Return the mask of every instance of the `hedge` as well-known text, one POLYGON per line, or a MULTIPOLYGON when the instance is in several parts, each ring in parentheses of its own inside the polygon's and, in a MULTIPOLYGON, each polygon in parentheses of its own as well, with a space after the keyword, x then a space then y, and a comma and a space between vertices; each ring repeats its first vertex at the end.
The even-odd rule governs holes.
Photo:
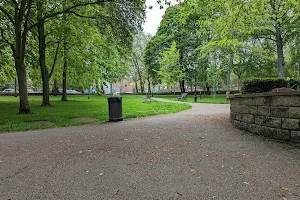
POLYGON ((290 79, 289 84, 288 81, 286 79, 282 78, 268 78, 260 79, 256 78, 254 79, 250 79, 243 82, 242 91, 242 93, 252 93, 271 92, 273 89, 278 88, 285 88, 296 89, 300 87, 300 79, 293 79, 295 78, 290 79))

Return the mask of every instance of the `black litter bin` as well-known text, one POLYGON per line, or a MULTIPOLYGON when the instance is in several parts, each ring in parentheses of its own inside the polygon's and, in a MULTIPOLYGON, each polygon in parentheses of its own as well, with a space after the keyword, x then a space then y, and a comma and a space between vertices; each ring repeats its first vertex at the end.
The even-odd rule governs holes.
POLYGON ((109 98, 108 99, 109 115, 109 120, 110 122, 121 121, 123 120, 122 113, 122 97, 111 97, 109 98))

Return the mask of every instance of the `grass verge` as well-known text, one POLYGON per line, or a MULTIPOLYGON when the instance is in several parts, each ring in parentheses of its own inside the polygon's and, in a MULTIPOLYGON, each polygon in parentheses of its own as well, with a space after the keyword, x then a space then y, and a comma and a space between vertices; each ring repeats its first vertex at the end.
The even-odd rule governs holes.
MULTIPOLYGON (((216 104, 228 104, 231 102, 227 100, 226 99, 226 95, 222 94, 221 94, 214 95, 207 95, 203 96, 203 94, 201 100, 199 95, 197 95, 197 103, 201 103, 216 104)), ((178 99, 177 97, 180 95, 160 95, 156 96, 156 94, 154 97, 167 99, 170 100, 177 101, 178 99)), ((187 102, 194 102, 194 95, 188 95, 186 100, 184 101, 187 102)))
MULTIPOLYGON (((90 100, 84 95, 82 96, 69 96, 69 101, 66 102, 60 101, 61 97, 59 96, 50 98, 51 103, 51 107, 41 107, 40 105, 42 100, 42 96, 30 96, 29 99, 31 109, 34 114, 26 115, 17 115, 19 103, 19 99, 11 96, 0 96, 0 109, 1 113, 0 118, 0 132, 20 131, 29 130, 69 126, 108 121, 108 108, 107 97, 101 96, 92 96, 90 100), (77 121, 71 120, 74 118, 79 118, 84 117, 95 118, 95 121, 91 122, 77 121), (44 121, 50 123, 36 123, 32 124, 29 122, 39 122, 44 121)), ((122 104, 123 108, 123 119, 133 118, 163 114, 174 113, 191 108, 191 105, 160 102, 143 103, 144 100, 142 96, 123 96, 123 100, 122 104)))

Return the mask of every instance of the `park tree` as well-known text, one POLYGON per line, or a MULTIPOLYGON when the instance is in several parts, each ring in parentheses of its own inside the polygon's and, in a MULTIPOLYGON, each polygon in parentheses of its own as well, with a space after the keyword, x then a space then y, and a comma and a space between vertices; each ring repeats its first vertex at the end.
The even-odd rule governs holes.
POLYGON ((19 94, 20 102, 19 113, 26 114, 31 113, 28 100, 27 85, 27 71, 25 65, 25 58, 27 41, 28 33, 32 28, 30 21, 32 18, 32 8, 33 0, 24 0, 20 1, 4 1, 0 3, 0 23, 1 35, 2 39, 10 46, 15 67, 19 85, 19 94))
POLYGON ((284 47, 294 38, 298 31, 299 13, 297 5, 297 1, 291 0, 266 0, 242 1, 214 1, 213 3, 206 1, 187 2, 186 4, 189 8, 193 7, 197 10, 201 10, 208 17, 199 19, 199 22, 205 26, 209 27, 213 34, 213 37, 211 41, 208 45, 226 47, 233 55, 237 47, 250 38, 253 38, 261 41, 268 40, 273 43, 273 49, 277 52, 278 74, 279 78, 284 76, 284 47))
POLYGON ((176 43, 177 42, 173 41, 171 47, 169 48, 165 51, 161 53, 160 68, 158 72, 159 75, 161 80, 169 86, 174 86, 174 94, 175 92, 175 84, 185 76, 184 72, 180 64, 180 53, 178 49, 176 47, 176 43))
MULTIPOLYGON (((146 49, 145 56, 145 61, 148 71, 155 71, 157 67, 157 61, 160 56, 160 53, 170 47, 173 41, 175 41, 179 50, 180 54, 180 63, 183 71, 187 73, 189 72, 189 66, 197 60, 196 55, 196 49, 201 39, 200 35, 197 34, 197 25, 196 20, 198 19, 196 15, 192 15, 188 16, 185 20, 182 20, 181 11, 181 3, 179 5, 168 7, 156 34, 148 44, 146 49)), ((181 92, 185 92, 185 87, 186 77, 182 77, 182 79, 178 80, 181 90, 181 92)), ((152 77, 156 74, 152 72, 152 77)))
MULTIPOLYGON (((5 1, 0 3, 0 11, 1 36, 2 40, 10 46, 13 56, 19 84, 20 98, 20 113, 24 113, 26 114, 31 112, 29 107, 27 89, 27 69, 24 64, 28 41, 27 40, 29 33, 33 32, 36 27, 38 31, 39 47, 39 57, 43 83, 45 92, 42 105, 49 105, 49 80, 53 70, 49 69, 46 65, 46 44, 45 23, 61 16, 66 13, 74 15, 78 17, 86 17, 77 12, 79 8, 108 3, 112 0, 99 0, 91 1, 87 0, 83 1, 74 1, 64 8, 62 1, 50 2, 42 0, 37 1, 25 0, 21 1, 5 1)), ((98 11, 98 18, 102 18, 108 24, 116 19, 111 17, 112 16, 120 18, 117 28, 121 26, 124 27, 126 33, 132 31, 132 27, 140 26, 144 16, 144 2, 140 0, 131 1, 131 2, 121 0, 116 2, 110 3, 111 7, 115 8, 110 16, 104 16, 102 11, 98 11)), ((54 64, 57 58, 54 57, 53 62, 54 64)), ((57 50, 59 46, 57 41, 57 50)))
POLYGON ((135 37, 133 43, 133 49, 130 58, 131 59, 130 64, 130 70, 132 73, 131 78, 132 76, 134 83, 135 81, 135 86, 136 92, 140 92, 139 91, 144 94, 145 90, 144 86, 147 79, 148 83, 148 92, 150 92, 150 87, 151 89, 150 82, 150 77, 146 69, 143 58, 146 46, 149 41, 150 41, 151 37, 149 34, 146 34, 142 32, 139 32, 135 37), (139 88, 138 86, 140 86, 140 90, 139 88))

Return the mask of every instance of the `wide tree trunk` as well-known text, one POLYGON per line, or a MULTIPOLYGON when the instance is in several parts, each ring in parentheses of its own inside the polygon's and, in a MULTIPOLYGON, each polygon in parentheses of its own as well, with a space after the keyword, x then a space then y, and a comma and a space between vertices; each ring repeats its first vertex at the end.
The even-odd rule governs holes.
POLYGON ((185 93, 185 81, 183 79, 179 81, 179 82, 181 93, 185 93))
MULTIPOLYGON (((40 20, 37 26, 38 30, 39 49, 39 59, 41 74, 42 78, 43 94, 43 98, 41 106, 50 106, 50 101, 49 94, 50 96, 49 85, 49 79, 50 79, 47 67, 46 66, 46 57, 45 50, 46 52, 45 31, 45 26, 44 28, 45 22, 46 21, 40 20)), ((38 18, 42 18, 40 14, 38 18)))
POLYGON ((28 99, 27 84, 27 73, 26 68, 24 63, 25 57, 25 49, 27 40, 28 24, 28 18, 30 11, 32 1, 28 1, 28 8, 24 25, 24 28, 22 28, 22 22, 24 15, 24 4, 20 10, 17 5, 16 7, 15 5, 15 20, 14 24, 15 30, 15 44, 12 48, 14 56, 15 65, 15 69, 16 69, 19 86, 19 96, 20 102, 19 113, 22 114, 30 114, 31 112, 29 105, 28 99))
POLYGON ((278 77, 284 77, 284 60, 283 43, 282 34, 280 28, 280 23, 278 23, 275 25, 276 35, 276 44, 277 48, 278 64, 278 77))
MULTIPOLYGON (((63 70, 62 79, 63 79, 62 84, 62 101, 68 101, 67 98, 67 72, 68 68, 67 57, 68 52, 66 31, 64 31, 63 48, 64 62, 63 66, 63 70)), ((63 17, 63 22, 66 26, 67 17, 66 19, 66 15, 64 12, 63 17)))
POLYGON ((29 105, 28 99, 27 86, 27 74, 26 69, 24 65, 24 59, 22 63, 22 59, 16 59, 15 64, 17 72, 18 81, 19 85, 19 97, 20 101, 19 114, 30 114, 31 112, 29 105))

